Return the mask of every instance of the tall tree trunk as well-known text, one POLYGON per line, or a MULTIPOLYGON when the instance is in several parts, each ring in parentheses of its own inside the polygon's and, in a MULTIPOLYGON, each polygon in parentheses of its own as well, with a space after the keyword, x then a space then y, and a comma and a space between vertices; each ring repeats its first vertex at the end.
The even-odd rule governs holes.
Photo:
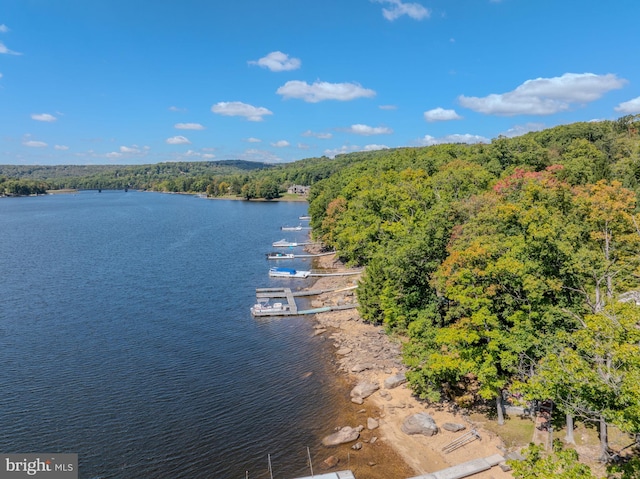
POLYGON ((575 444, 574 433, 574 420, 573 416, 569 413, 566 413, 566 429, 565 442, 569 444, 575 444))
POLYGON ((498 388, 498 393, 496 399, 497 414, 498 420, 498 425, 504 425, 504 411, 502 394, 502 390, 498 388))
POLYGON ((600 447, 600 456, 599 460, 602 462, 607 462, 610 458, 609 454, 608 439, 608 432, 606 420, 603 416, 600 416, 599 425, 600 447))

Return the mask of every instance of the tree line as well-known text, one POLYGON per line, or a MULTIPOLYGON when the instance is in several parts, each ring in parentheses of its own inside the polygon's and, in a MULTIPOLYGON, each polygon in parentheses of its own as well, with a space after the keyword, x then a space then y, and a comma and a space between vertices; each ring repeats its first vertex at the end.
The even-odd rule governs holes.
POLYGON ((514 138, 497 138, 488 145, 445 145, 389 151, 350 165, 313 186, 309 208, 315 237, 336 250, 347 264, 366 267, 357 292, 362 317, 406 338, 403 354, 412 388, 420 397, 433 401, 447 398, 463 406, 493 400, 499 422, 503 421, 502 404, 506 391, 528 400, 551 400, 567 419, 569 433, 575 417, 598 425, 602 461, 611 460, 607 431, 610 424, 631 435, 640 434, 640 220, 638 197, 640 190, 640 114, 611 121, 566 125, 514 138))

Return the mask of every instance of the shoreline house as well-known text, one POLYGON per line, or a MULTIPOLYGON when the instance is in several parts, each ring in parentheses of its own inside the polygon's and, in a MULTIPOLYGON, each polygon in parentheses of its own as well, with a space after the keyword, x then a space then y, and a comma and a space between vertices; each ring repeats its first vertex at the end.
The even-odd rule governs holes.
POLYGON ((287 188, 287 193, 291 194, 295 194, 303 196, 308 196, 308 195, 310 191, 310 186, 300 185, 292 185, 287 188))

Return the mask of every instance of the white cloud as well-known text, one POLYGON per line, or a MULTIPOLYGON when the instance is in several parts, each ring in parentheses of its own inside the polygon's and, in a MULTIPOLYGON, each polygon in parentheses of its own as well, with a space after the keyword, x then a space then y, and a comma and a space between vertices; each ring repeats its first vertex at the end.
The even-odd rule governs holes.
POLYGON ((190 130, 204 130, 205 128, 204 126, 198 123, 178 123, 173 126, 177 129, 190 130))
POLYGON ((134 147, 120 146, 119 150, 120 150, 121 153, 139 153, 140 151, 139 149, 134 147))
POLYGON ((385 149, 389 149, 389 147, 385 145, 370 144, 365 146, 362 151, 375 151, 385 149))
POLYGON ((194 157, 200 157, 201 155, 200 153, 190 149, 180 155, 182 157, 187 157, 185 158, 194 157))
POLYGON ((9 49, 3 44, 5 43, 0 42, 0 54, 20 55, 22 55, 22 53, 16 52, 9 49))
POLYGON ((174 145, 189 144, 191 143, 186 137, 182 136, 175 136, 170 138, 166 139, 166 143, 169 144, 174 145))
POLYGON ((465 143, 469 144, 478 143, 490 143, 490 139, 481 136, 468 134, 453 134, 438 138, 429 135, 425 135, 425 136, 417 142, 423 146, 430 146, 439 144, 454 143, 465 143))
POLYGON ((372 127, 367 125, 361 124, 355 124, 347 129, 348 132, 360 135, 367 136, 383 134, 389 134, 394 133, 392 129, 385 127, 372 127))
POLYGON ((619 104, 614 110, 626 114, 635 114, 640 113, 640 96, 633 99, 619 104))
POLYGON ((395 105, 381 105, 380 104, 379 109, 384 110, 397 110, 397 106, 395 105))
POLYGON ((122 153, 116 152, 109 152, 111 153, 107 153, 105 156, 110 159, 114 159, 122 157, 122 153))
POLYGON ((244 153, 240 155, 240 159, 251 161, 255 161, 271 163, 278 163, 283 161, 282 158, 268 151, 256 149, 247 149, 244 153))
POLYGON ((363 88, 362 86, 356 83, 330 83, 317 81, 311 85, 303 81, 289 81, 279 88, 276 93, 282 95, 285 99, 292 98, 302 99, 307 102, 311 103, 315 103, 326 100, 350 101, 362 97, 371 97, 375 96, 376 92, 372 90, 363 88))
POLYGON ((43 114, 32 114, 31 117, 33 120, 45 122, 54 122, 58 119, 56 117, 50 114, 46 113, 41 113, 43 114))
POLYGON ((355 151, 360 151, 361 149, 360 147, 353 145, 343 145, 342 147, 334 149, 328 149, 323 152, 326 157, 333 158, 340 154, 344 154, 349 153, 355 151))
POLYGON ((302 136, 307 137, 314 137, 320 139, 330 139, 334 136, 330 133, 326 132, 314 132, 310 130, 308 130, 303 133, 302 132, 302 136))
POLYGON ((418 3, 404 3, 400 0, 371 0, 375 3, 390 4, 391 8, 384 8, 382 10, 384 18, 390 21, 394 21, 404 15, 406 15, 416 20, 421 20, 425 18, 429 18, 431 14, 431 11, 418 3))
MULTIPOLYGON (((178 160, 189 160, 194 158, 198 158, 208 160, 215 158, 215 155, 211 153, 203 153, 190 149, 185 152, 178 154, 177 157, 178 160)), ((208 151, 211 149, 204 148, 202 150, 208 151)))
POLYGON ((4 76, 2 75, 4 74, 0 73, 0 79, 4 76))
POLYGON ((271 146, 281 148, 290 146, 290 144, 288 141, 284 140, 279 140, 279 141, 272 143, 271 142, 271 146))
POLYGON ((5 24, 0 24, 0 33, 6 33, 10 30, 9 29, 5 24))
POLYGON ((169 111, 178 112, 186 112, 187 110, 186 108, 182 108, 174 106, 170 106, 168 109, 169 111))
POLYGON ((573 103, 587 103, 598 99, 611 90, 622 88, 628 82, 613 74, 597 75, 590 73, 577 74, 567 73, 560 77, 546 78, 539 78, 532 80, 528 80, 514 90, 503 94, 491 94, 485 97, 468 97, 461 95, 458 100, 462 106, 478 112, 492 115, 511 116, 523 114, 530 115, 548 115, 569 109, 573 103))
POLYGON ((48 147, 47 143, 40 141, 32 140, 28 140, 23 142, 23 145, 28 147, 39 148, 48 147))
POLYGON ((301 61, 297 58, 290 58, 289 55, 279 51, 274 51, 256 61, 249 61, 248 63, 252 65, 257 65, 275 72, 297 70, 301 65, 301 61))
POLYGON ((523 125, 516 125, 504 132, 499 135, 505 136, 510 138, 520 136, 530 132, 536 131, 540 131, 546 128, 545 124, 541 123, 527 123, 523 125))
POLYGON ((424 117, 427 122, 429 122, 459 120, 463 118, 454 111, 456 110, 448 109, 444 109, 439 107, 434 109, 430 110, 424 112, 424 117))
POLYGON ((246 139, 247 142, 252 143, 261 143, 262 141, 262 140, 252 137, 250 137, 246 139))
POLYGON ((211 107, 211 111, 214 113, 226 116, 244 116, 247 120, 256 122, 263 121, 263 116, 273 114, 271 111, 263 107, 257 107, 237 101, 235 102, 219 102, 211 107))
POLYGON ((69 147, 65 145, 55 145, 54 148, 56 150, 64 151, 69 150, 69 147))

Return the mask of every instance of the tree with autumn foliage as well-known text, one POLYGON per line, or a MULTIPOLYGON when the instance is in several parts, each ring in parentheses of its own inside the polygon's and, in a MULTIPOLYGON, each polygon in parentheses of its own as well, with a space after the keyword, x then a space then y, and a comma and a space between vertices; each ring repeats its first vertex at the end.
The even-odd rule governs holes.
POLYGON ((571 187, 556 179, 552 168, 541 172, 519 170, 495 184, 494 188, 479 198, 480 210, 456 230, 448 248, 448 255, 434 275, 432 283, 444 303, 440 311, 432 310, 423 321, 411 327, 412 338, 404 354, 412 369, 409 375, 421 395, 428 397, 443 384, 464 389, 464 382, 469 380, 478 385, 477 393, 481 398, 501 400, 501 392, 517 375, 524 374, 554 345, 557 332, 575 327, 577 321, 564 310, 573 308, 575 300, 570 291, 562 287, 578 232, 566 218, 571 215, 571 187), (426 334, 424 330, 436 327, 434 332, 426 334))

